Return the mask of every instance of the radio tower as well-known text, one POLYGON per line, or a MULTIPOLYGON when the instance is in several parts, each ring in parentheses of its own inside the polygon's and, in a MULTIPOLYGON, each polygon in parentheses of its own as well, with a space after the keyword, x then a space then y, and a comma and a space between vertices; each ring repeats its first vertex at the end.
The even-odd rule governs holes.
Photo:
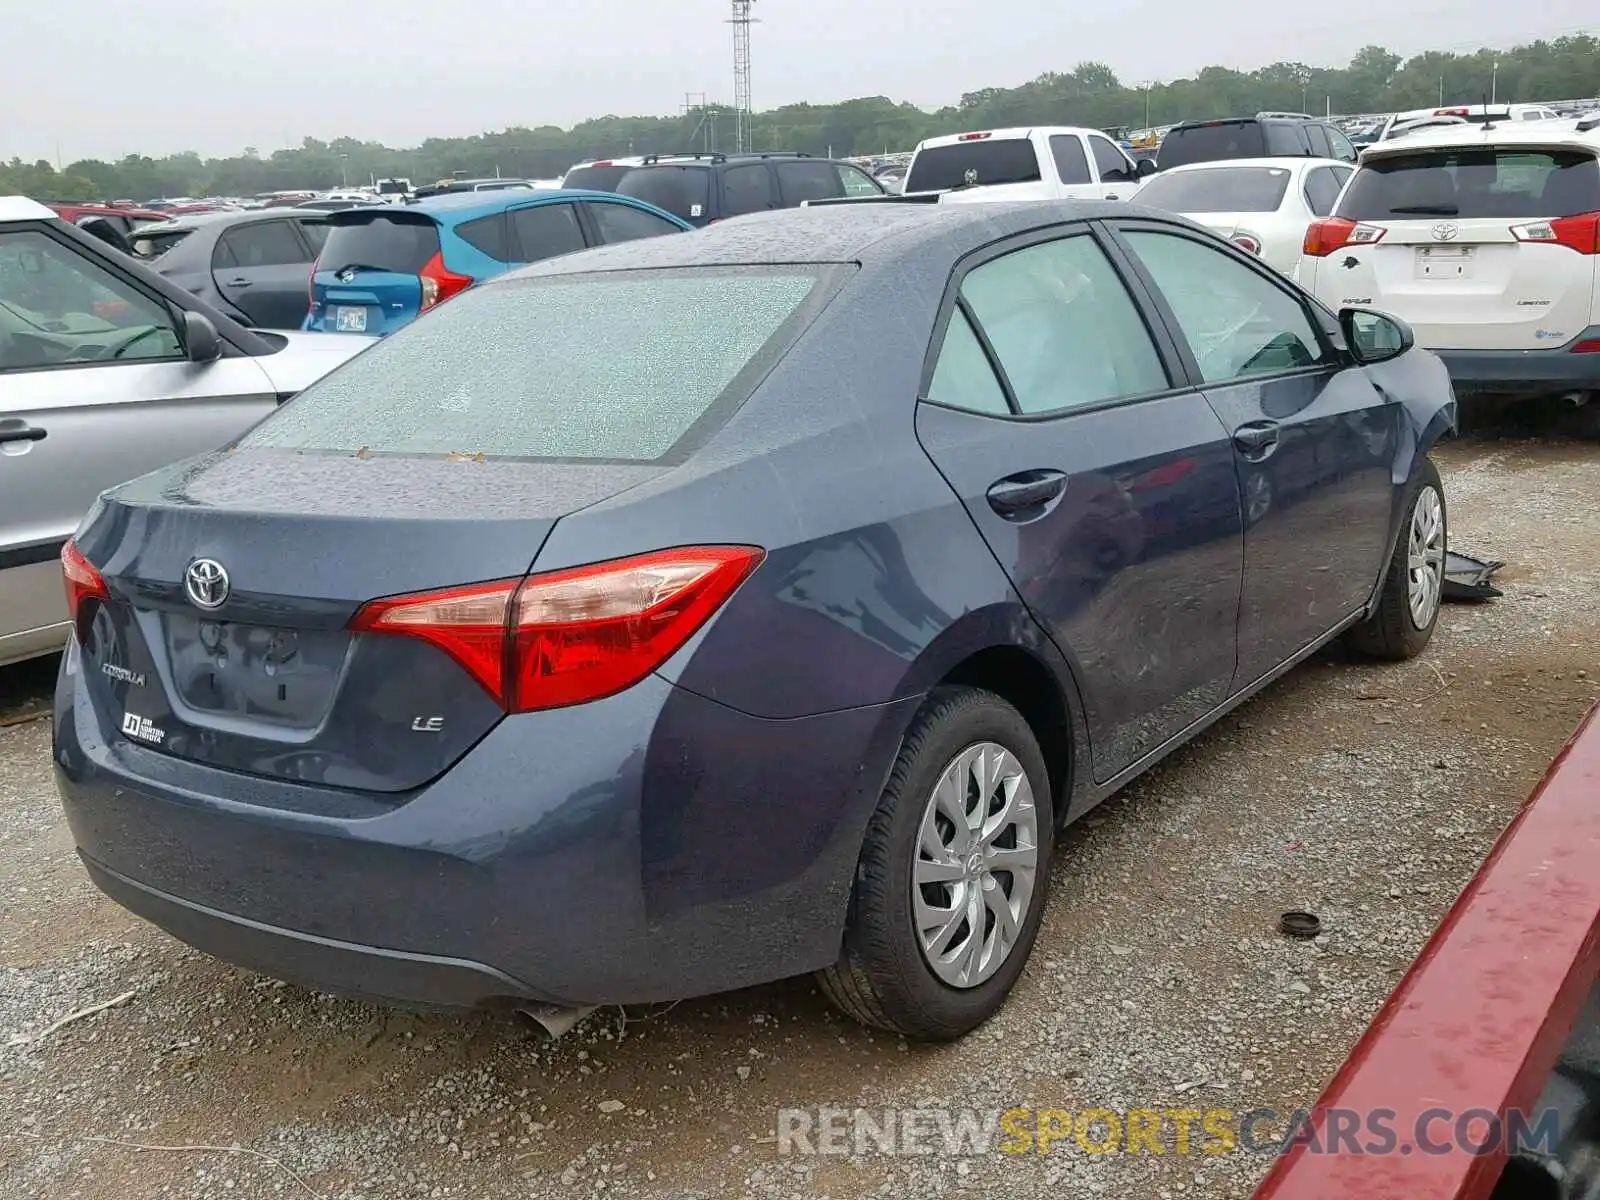
POLYGON ((753 149, 751 123, 752 112, 750 27, 754 21, 752 14, 753 0, 732 0, 731 23, 733 30, 736 136, 736 150, 745 152, 753 149))

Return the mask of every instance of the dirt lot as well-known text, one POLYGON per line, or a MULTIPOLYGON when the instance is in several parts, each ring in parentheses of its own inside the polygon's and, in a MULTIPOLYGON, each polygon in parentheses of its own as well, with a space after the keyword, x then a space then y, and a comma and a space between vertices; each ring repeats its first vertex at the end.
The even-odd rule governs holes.
POLYGON ((805 980, 642 1014, 599 1013, 557 1044, 511 1017, 454 1020, 394 1014, 277 985, 195 954, 97 896, 77 866, 49 777, 49 720, 16 721, 47 695, 53 663, 0 673, 0 1196, 49 1200, 318 1196, 324 1200, 573 1196, 1245 1196, 1268 1164, 1262 1155, 1087 1154, 1069 1140, 1041 1154, 803 1156, 778 1153, 777 1110, 825 1105, 938 1108, 1275 1108, 1285 1112, 1312 1100, 1600 688, 1600 452, 1593 446, 1471 440, 1442 451, 1456 547, 1505 560, 1505 599, 1484 607, 1448 607, 1430 652, 1405 667, 1370 667, 1327 656, 1302 668, 1073 829, 1058 860, 1053 898, 1032 964, 1002 1017, 959 1046, 923 1049, 867 1033, 834 1017, 805 980), (1328 932, 1316 943, 1291 943, 1273 932, 1279 911, 1314 909, 1328 932), (17 1042, 78 1009, 133 993, 130 999, 33 1041, 17 1042))

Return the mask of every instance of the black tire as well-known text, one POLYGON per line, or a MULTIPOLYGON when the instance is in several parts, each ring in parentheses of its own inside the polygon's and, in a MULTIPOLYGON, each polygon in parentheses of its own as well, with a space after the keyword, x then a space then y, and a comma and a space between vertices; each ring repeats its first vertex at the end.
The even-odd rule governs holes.
POLYGON ((1350 649, 1365 656, 1386 661, 1404 661, 1417 656, 1427 646, 1437 624, 1440 606, 1436 603, 1425 627, 1419 627, 1412 615, 1409 603, 1409 575, 1408 564, 1410 533, 1418 503, 1429 487, 1439 498, 1444 546, 1448 547, 1448 510, 1440 475, 1431 458, 1424 458, 1408 491, 1399 535, 1385 575, 1377 606, 1369 617, 1346 634, 1345 640, 1350 649))
POLYGON ((1046 902, 1054 827, 1053 805, 1044 760, 1031 729, 1016 709, 994 694, 973 687, 936 688, 915 718, 869 824, 857 868, 840 959, 816 975, 822 991, 837 1008, 860 1023, 926 1041, 951 1041, 983 1023, 999 1009, 1024 968, 1035 939, 1046 902), (1012 949, 991 978, 974 987, 955 987, 940 980, 925 961, 914 923, 911 895, 912 872, 924 809, 943 771, 964 749, 989 740, 1012 752, 1022 767, 1035 797, 1038 855, 1033 894, 1012 949))

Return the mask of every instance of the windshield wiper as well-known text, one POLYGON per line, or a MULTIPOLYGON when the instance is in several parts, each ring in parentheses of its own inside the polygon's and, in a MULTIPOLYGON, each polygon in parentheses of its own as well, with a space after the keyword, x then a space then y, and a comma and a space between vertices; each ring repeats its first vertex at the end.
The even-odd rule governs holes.
POLYGON ((1455 216, 1459 214, 1459 206, 1447 204, 1438 204, 1430 205, 1415 205, 1393 206, 1389 211, 1393 214, 1404 214, 1450 216, 1455 216))

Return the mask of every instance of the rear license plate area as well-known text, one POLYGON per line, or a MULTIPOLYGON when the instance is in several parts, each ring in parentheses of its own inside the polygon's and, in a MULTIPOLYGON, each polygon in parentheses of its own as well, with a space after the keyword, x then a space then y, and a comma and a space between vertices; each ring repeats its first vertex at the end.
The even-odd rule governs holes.
POLYGON ((322 721, 334 697, 350 637, 344 630, 299 630, 217 621, 181 612, 163 616, 164 638, 175 689, 184 704, 200 712, 261 720, 288 727, 313 728, 322 721))
POLYGON ((1472 246, 1422 246, 1417 248, 1415 260, 1415 278, 1420 279, 1462 279, 1471 277, 1474 257, 1472 246))
POLYGON ((368 325, 368 312, 364 306, 338 306, 335 310, 335 326, 337 332, 354 332, 359 333, 366 332, 368 325))

